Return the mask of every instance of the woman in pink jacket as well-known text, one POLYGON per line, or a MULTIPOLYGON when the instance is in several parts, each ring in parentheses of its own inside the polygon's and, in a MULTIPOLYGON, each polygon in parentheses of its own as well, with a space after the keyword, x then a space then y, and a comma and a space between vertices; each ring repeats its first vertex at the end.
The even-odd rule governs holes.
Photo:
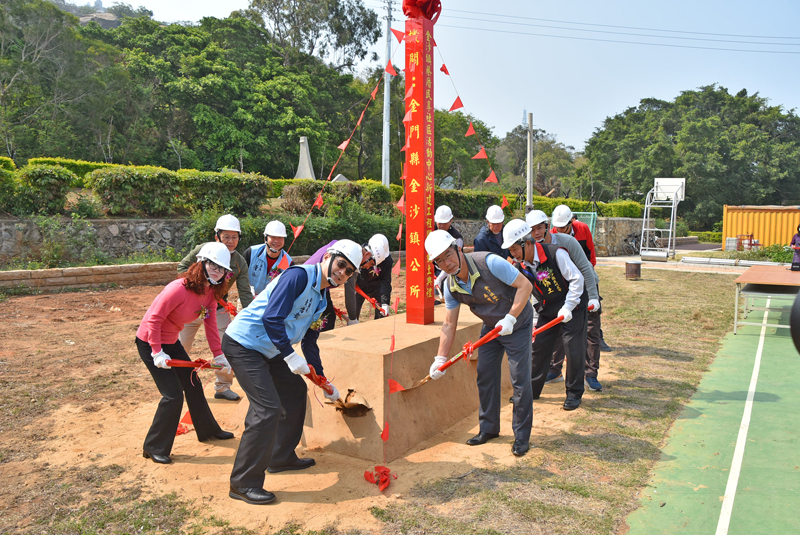
POLYGON ((166 360, 191 360, 178 339, 179 332, 188 323, 203 315, 206 336, 215 364, 231 369, 221 349, 221 343, 216 324, 216 303, 227 291, 226 277, 230 270, 230 253, 223 243, 208 243, 201 249, 194 264, 176 280, 168 284, 154 300, 138 328, 135 340, 139 354, 152 376, 162 396, 143 446, 143 456, 164 465, 171 462, 170 453, 179 424, 185 396, 198 439, 204 441, 211 438, 224 439, 233 438, 233 433, 221 430, 207 403, 200 380, 191 368, 170 368, 166 360))

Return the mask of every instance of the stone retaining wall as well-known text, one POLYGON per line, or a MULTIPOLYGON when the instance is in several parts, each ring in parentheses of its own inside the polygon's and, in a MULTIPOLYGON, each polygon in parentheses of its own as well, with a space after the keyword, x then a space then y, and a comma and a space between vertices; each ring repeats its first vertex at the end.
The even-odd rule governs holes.
POLYGON ((160 262, 148 264, 136 264, 30 270, 0 271, 0 291, 19 290, 30 290, 44 292, 50 292, 68 289, 95 288, 116 285, 164 285, 175 279, 177 275, 177 262, 160 262))

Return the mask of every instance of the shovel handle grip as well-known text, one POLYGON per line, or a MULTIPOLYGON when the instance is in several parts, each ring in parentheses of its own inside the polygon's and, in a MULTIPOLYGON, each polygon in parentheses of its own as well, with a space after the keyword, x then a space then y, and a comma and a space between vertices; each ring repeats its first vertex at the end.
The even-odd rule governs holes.
POLYGON ((383 316, 387 316, 386 315, 381 307, 380 307, 375 299, 369 296, 360 288, 356 284, 355 288, 356 292, 360 294, 367 301, 372 305, 374 309, 378 310, 383 316))
POLYGON ((166 364, 171 367, 190 368, 204 369, 203 368, 216 370, 223 369, 223 366, 213 364, 209 362, 202 359, 198 359, 197 361, 189 361, 173 359, 167 359, 166 364))
POLYGON ((333 393, 333 388, 324 376, 317 375, 313 366, 314 365, 308 365, 310 372, 305 375, 312 383, 321 388, 329 395, 333 393))
MULTIPOLYGON (((532 331, 532 335, 533 339, 538 334, 545 331, 562 322, 565 316, 558 316, 551 321, 544 325, 532 331)), ((591 311, 595 309, 593 305, 586 310, 591 311)))
POLYGON ((473 344, 467 343, 459 353, 452 357, 438 368, 439 371, 444 371, 451 366, 457 361, 462 358, 467 351, 471 351, 487 343, 497 337, 502 329, 502 327, 496 327, 490 331, 473 344))

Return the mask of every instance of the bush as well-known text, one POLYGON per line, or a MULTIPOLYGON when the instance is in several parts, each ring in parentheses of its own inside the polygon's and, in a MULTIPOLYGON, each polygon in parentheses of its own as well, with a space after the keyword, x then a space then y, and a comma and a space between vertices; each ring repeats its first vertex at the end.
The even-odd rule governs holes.
POLYGON ((722 232, 710 232, 704 231, 702 232, 689 232, 688 235, 691 236, 697 236, 700 243, 722 243, 722 232))
POLYGON ((643 207, 640 203, 634 201, 624 200, 619 200, 604 204, 599 204, 598 207, 602 215, 606 217, 617 217, 640 218, 642 217, 643 207))
MULTIPOLYGON (((293 256, 313 254, 316 250, 334 239, 350 239, 359 243, 366 243, 371 236, 377 233, 386 235, 392 250, 398 250, 397 233, 401 218, 370 214, 356 201, 350 200, 336 206, 331 206, 327 216, 311 216, 305 223, 304 229, 294 244, 290 224, 296 227, 304 223, 305 216, 254 217, 241 218, 242 235, 237 249, 243 254, 248 247, 264 242, 263 233, 265 226, 270 220, 277 219, 286 225, 288 234, 285 247, 293 256)), ((185 246, 189 247, 214 239, 214 227, 216 220, 223 212, 213 210, 194 214, 192 224, 185 236, 185 246)))
POLYGON ((112 164, 101 162, 90 162, 82 160, 75 160, 63 158, 33 158, 27 161, 29 165, 57 165, 65 168, 72 172, 77 176, 77 180, 70 186, 75 187, 84 187, 86 175, 97 169, 113 167, 118 167, 118 164, 112 164))
POLYGON ((23 203, 31 203, 34 212, 49 214, 59 214, 63 212, 67 194, 70 184, 77 178, 74 173, 60 166, 34 165, 29 164, 16 173, 19 180, 19 188, 17 192, 17 196, 27 197, 23 203))
POLYGON ((11 213, 15 213, 14 205, 14 201, 17 191, 17 181, 12 173, 5 170, 4 168, 0 167, 0 211, 11 213))
POLYGON ((188 208, 203 210, 207 210, 215 206, 227 213, 238 215, 257 215, 260 211, 260 207, 272 193, 272 184, 270 180, 258 174, 253 174, 202 172, 193 170, 179 172, 185 194, 182 199, 183 204, 188 208))
POLYGON ((102 217, 103 213, 101 203, 96 199, 93 191, 86 191, 79 193, 75 202, 71 207, 68 207, 71 214, 78 217, 90 219, 94 219, 102 217))
MULTIPOLYGON (((675 237, 684 237, 689 236, 689 231, 688 224, 682 219, 677 219, 675 227, 675 237)), ((670 221, 665 219, 655 219, 655 227, 658 229, 668 229, 669 227, 670 221)))
POLYGON ((354 182, 361 187, 361 195, 363 199, 363 205, 367 212, 376 214, 393 215, 394 213, 391 206, 391 195, 390 190, 377 181, 367 179, 354 182))
POLYGON ((793 251, 790 247, 779 244, 774 244, 769 246, 747 251, 738 251, 734 252, 734 256, 742 260, 767 261, 782 263, 792 263, 793 251))
POLYGON ((403 195, 404 191, 402 186, 395 184, 390 184, 390 190, 391 200, 393 203, 397 203, 403 195))
MULTIPOLYGON (((492 192, 485 192, 477 190, 455 190, 436 188, 434 202, 437 208, 442 205, 446 205, 450 207, 456 219, 465 219, 484 220, 488 206, 502 204, 502 193, 492 192)), ((509 217, 513 216, 513 210, 518 196, 511 194, 506 194, 506 198, 510 204, 504 210, 505 215, 509 217)))
POLYGON ((272 185, 272 191, 270 197, 273 198, 280 198, 283 194, 283 190, 286 186, 298 183, 298 181, 303 179, 271 179, 272 185))
POLYGON ((152 216, 171 215, 175 212, 181 190, 181 182, 178 174, 163 168, 149 167, 120 166, 106 169, 97 169, 90 174, 89 183, 112 215, 135 215, 152 216))
POLYGON ((5 171, 13 172, 17 170, 17 168, 14 162, 11 158, 7 157, 0 157, 0 170, 4 169, 5 171))

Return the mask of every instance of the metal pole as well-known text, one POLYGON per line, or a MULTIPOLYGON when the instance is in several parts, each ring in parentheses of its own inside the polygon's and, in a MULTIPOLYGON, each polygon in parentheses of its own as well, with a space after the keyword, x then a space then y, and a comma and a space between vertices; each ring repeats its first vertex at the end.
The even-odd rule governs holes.
POLYGON ((528 113, 528 143, 527 150, 528 148, 527 165, 527 190, 526 207, 532 207, 533 185, 533 113, 528 113))
MULTIPOLYGON (((384 96, 383 119, 383 139, 382 162, 382 184, 388 188, 390 184, 390 108, 391 86, 391 75, 384 72, 384 96)), ((392 34, 391 29, 392 16, 391 12, 392 6, 392 0, 387 0, 386 35, 386 61, 383 63, 387 64, 391 57, 391 38, 392 34)))

